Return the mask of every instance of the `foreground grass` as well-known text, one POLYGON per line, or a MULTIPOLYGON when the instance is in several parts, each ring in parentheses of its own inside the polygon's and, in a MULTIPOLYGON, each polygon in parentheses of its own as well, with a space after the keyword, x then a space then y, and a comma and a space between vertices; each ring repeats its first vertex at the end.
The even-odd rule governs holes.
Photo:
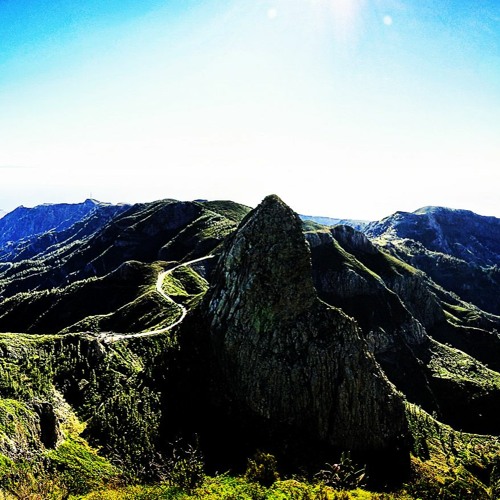
POLYGON ((410 500, 414 498, 403 493, 375 493, 360 489, 348 491, 339 491, 320 483, 312 484, 293 479, 277 481, 268 487, 248 481, 243 478, 226 475, 221 475, 214 477, 207 477, 199 487, 190 492, 186 492, 178 488, 165 485, 147 487, 139 486, 111 489, 95 492, 80 498, 87 500, 120 500, 124 499, 145 500, 163 499, 178 500, 193 500, 197 499, 222 500, 315 500, 388 500, 392 499, 403 500, 410 500))

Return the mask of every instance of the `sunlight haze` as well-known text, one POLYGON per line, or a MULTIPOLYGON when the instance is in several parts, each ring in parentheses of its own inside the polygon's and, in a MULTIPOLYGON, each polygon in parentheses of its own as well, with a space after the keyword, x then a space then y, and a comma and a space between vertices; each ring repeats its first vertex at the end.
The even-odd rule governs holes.
POLYGON ((0 208, 5 210, 47 202, 78 202, 91 196, 103 201, 146 201, 163 198, 190 199, 229 199, 254 206, 268 193, 276 193, 299 213, 345 218, 378 219, 399 210, 412 211, 427 205, 442 205, 499 217, 500 103, 500 3, 494 2, 391 0, 225 0, 76 2, 24 0, 0 3, 0 208))

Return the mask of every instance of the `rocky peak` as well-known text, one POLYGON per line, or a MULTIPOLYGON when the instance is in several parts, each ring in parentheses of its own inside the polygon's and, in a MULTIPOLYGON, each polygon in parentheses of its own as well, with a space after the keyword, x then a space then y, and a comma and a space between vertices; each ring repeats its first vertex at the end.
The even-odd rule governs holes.
POLYGON ((229 401, 237 404, 243 412, 254 415, 277 428, 284 426, 311 435, 329 445, 370 455, 392 448, 397 450, 398 460, 405 456, 406 423, 402 401, 371 356, 355 322, 341 311, 318 300, 312 279, 310 251, 302 233, 299 217, 276 196, 269 196, 242 221, 239 228, 224 248, 216 273, 216 282, 207 296, 211 338, 218 370, 229 401))
POLYGON ((219 294, 215 293, 210 310, 224 315, 228 306, 233 314, 237 303, 231 297, 238 295, 241 290, 245 289, 245 296, 253 299, 252 323, 256 326, 261 321, 265 322, 267 318, 281 319, 283 314, 299 314, 315 300, 315 291, 311 279, 306 279, 310 274, 310 253, 301 231, 301 222, 297 215, 276 196, 272 195, 265 198, 257 208, 243 220, 238 231, 232 239, 221 266, 219 287, 222 297, 215 299, 219 294))

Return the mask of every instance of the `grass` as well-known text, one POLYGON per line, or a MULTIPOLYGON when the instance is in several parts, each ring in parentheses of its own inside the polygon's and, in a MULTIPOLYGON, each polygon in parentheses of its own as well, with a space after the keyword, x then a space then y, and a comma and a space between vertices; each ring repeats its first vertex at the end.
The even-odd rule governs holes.
POLYGON ((434 376, 453 380, 458 383, 463 382, 470 383, 485 390, 500 390, 500 374, 487 368, 486 366, 467 354, 460 350, 437 342, 433 342, 432 347, 432 357, 428 365, 434 376))
POLYGON ((498 468, 500 464, 500 440, 496 437, 458 432, 433 418, 418 406, 407 404, 407 415, 413 439, 413 454, 412 459, 413 477, 407 488, 408 493, 421 498, 453 499, 458 498, 490 499, 497 498, 500 493, 500 478, 498 468))
POLYGON ((46 455, 50 462, 52 467, 57 470, 60 479, 73 494, 82 494, 102 486, 117 476, 117 470, 105 459, 99 456, 96 451, 89 446, 84 440, 78 437, 70 437, 54 450, 49 451, 46 455))
POLYGON ((165 293, 173 299, 185 302, 190 298, 205 293, 208 288, 208 282, 192 269, 188 266, 181 266, 165 276, 162 288, 165 293))
POLYGON ((465 324, 473 324, 482 317, 480 315, 476 308, 472 306, 467 307, 464 302, 461 305, 442 302, 445 313, 452 322, 456 323, 465 324))
POLYGON ((226 474, 213 477, 206 476, 201 486, 191 492, 183 491, 177 487, 166 484, 154 486, 135 486, 107 489, 92 493, 82 498, 86 500, 123 500, 127 499, 142 500, 166 499, 177 500, 195 500, 199 499, 216 500, 368 500, 410 500, 414 498, 403 492, 383 493, 370 492, 366 490, 359 489, 348 491, 340 491, 320 483, 311 483, 298 479, 279 480, 267 487, 248 481, 241 477, 236 477, 226 474))
POLYGON ((24 449, 33 448, 40 444, 38 441, 38 420, 36 415, 27 403, 13 399, 0 399, 0 453, 7 454, 18 449, 24 449))
POLYGON ((232 221, 238 223, 250 212, 251 208, 247 206, 243 205, 227 200, 218 200, 216 201, 206 201, 201 203, 204 207, 210 210, 226 217, 232 221))

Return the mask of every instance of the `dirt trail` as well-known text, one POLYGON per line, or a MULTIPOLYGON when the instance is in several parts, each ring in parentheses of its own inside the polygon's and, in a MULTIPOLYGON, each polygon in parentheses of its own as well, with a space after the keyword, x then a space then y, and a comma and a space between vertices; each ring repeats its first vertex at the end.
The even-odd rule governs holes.
POLYGON ((156 292, 162 296, 165 300, 174 304, 181 309, 181 315, 175 322, 164 328, 152 330, 144 332, 128 334, 109 332, 103 332, 99 334, 97 339, 105 343, 110 343, 131 338, 151 336, 165 333, 177 326, 182 322, 187 314, 187 310, 184 305, 177 303, 164 292, 162 287, 165 277, 177 269, 184 266, 188 266, 214 257, 214 255, 209 255, 179 264, 168 270, 159 273, 156 284, 156 292))

